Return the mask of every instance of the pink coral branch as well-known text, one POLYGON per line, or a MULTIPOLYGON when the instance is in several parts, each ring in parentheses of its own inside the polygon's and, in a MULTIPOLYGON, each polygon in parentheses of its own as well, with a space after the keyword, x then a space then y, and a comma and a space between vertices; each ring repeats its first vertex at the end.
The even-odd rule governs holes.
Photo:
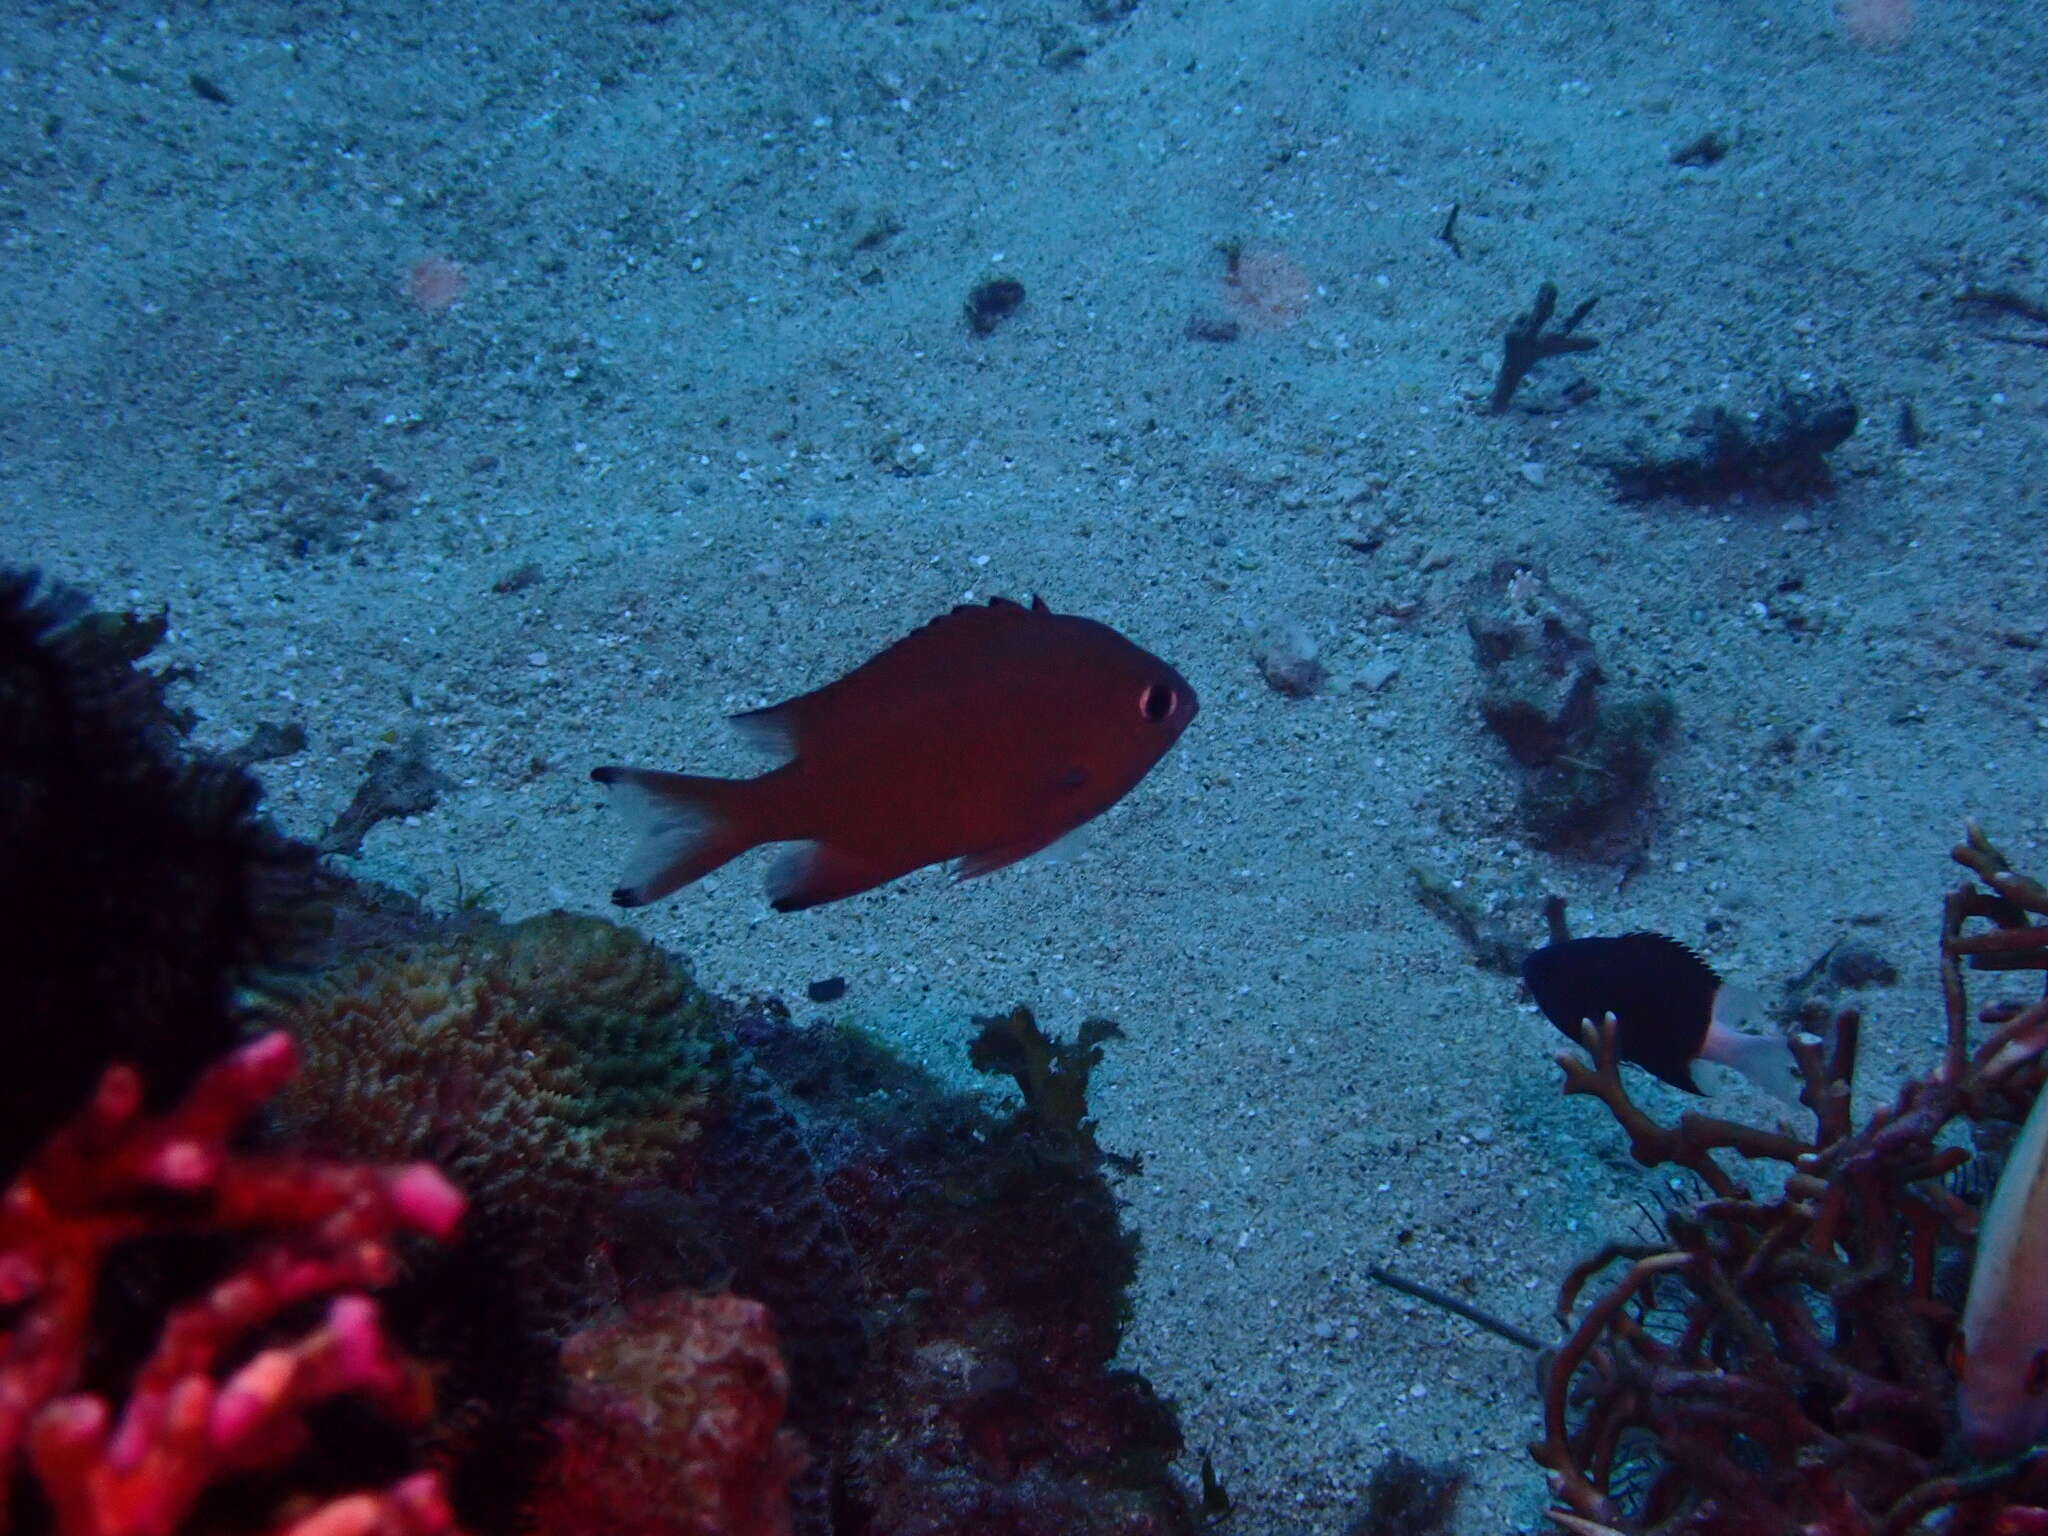
MULTIPOLYGON (((281 1032, 254 1041, 205 1073, 181 1103, 163 1116, 144 1115, 140 1080, 128 1067, 111 1067, 84 1111, 49 1142, 0 1199, 0 1302, 19 1311, 0 1337, 0 1536, 9 1519, 4 1496, 25 1463, 40 1481, 62 1536, 171 1536, 209 1486, 236 1470, 281 1464, 303 1445, 305 1409, 340 1395, 363 1397, 402 1422, 420 1423, 432 1408, 426 1375, 394 1349, 366 1292, 391 1281, 400 1232, 450 1239, 463 1214, 464 1198, 429 1165, 390 1168, 238 1153, 230 1140, 294 1072, 297 1054, 281 1032), (164 1232, 240 1233, 251 1239, 237 1266, 198 1299, 172 1310, 119 1410, 99 1395, 75 1392, 105 1258, 122 1241, 164 1232), (293 1304, 330 1297, 325 1320, 308 1334, 262 1349, 220 1377, 229 1360, 293 1304)), ((438 1474, 419 1474, 383 1491, 336 1500, 279 1528, 284 1536, 436 1536, 454 1529, 438 1474)))

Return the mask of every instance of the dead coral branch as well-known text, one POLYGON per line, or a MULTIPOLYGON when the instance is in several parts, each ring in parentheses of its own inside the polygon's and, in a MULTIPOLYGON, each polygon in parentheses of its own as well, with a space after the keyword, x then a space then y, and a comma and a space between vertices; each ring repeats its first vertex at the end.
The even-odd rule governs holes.
POLYGON ((1572 1269, 1560 1289, 1557 1314, 1566 1335, 1546 1370, 1543 1437, 1530 1452, 1549 1471, 1560 1528, 1628 1536, 1900 1536, 1940 1529, 1948 1536, 2047 1528, 2048 1447, 1997 1465, 1967 1465, 1954 1434, 1954 1379, 1946 1359, 1959 1305, 1955 1281, 1973 1250, 1977 1212, 1942 1180, 1971 1154, 1952 1142, 1955 1126, 2021 1119, 2042 1084, 2048 998, 1990 1006, 1978 1018, 1993 1030, 1973 1051, 1964 970, 2048 969, 2048 888, 2018 874, 1973 825, 1953 856, 1979 879, 1944 901, 1941 949, 1946 1035, 1941 1064, 1855 1127, 1849 1111, 1860 1021, 1843 1013, 1826 1044, 1808 1035, 1793 1042, 1815 1117, 1812 1140, 1690 1113, 1668 1127, 1634 1104, 1619 1073, 1614 1026, 1586 1031, 1591 1063, 1563 1054, 1566 1092, 1598 1096, 1627 1132, 1634 1157, 1648 1166, 1679 1165, 1700 1179, 1705 1197, 1667 1216, 1660 1241, 1611 1245, 1572 1269), (1722 1159, 1728 1152, 1785 1169, 1782 1193, 1758 1198, 1722 1159))
POLYGON ((1576 328, 1592 309, 1598 299, 1583 300, 1559 325, 1550 325, 1559 298, 1556 284, 1546 281, 1540 285, 1531 309, 1514 319, 1504 335, 1502 360, 1488 404, 1488 414, 1505 413, 1523 379, 1539 362, 1558 355, 1593 350, 1600 344, 1596 338, 1576 333, 1576 328))

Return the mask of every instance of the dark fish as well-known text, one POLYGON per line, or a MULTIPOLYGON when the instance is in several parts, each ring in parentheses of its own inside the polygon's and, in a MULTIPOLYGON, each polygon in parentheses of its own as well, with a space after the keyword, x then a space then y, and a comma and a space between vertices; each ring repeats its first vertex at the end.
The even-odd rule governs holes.
POLYGON ((761 843, 798 843, 769 873, 771 905, 784 912, 842 899, 931 864, 954 859, 961 879, 985 874, 1038 851, 1112 806, 1139 782, 1197 714, 1197 695, 1175 669, 1100 622, 996 598, 985 606, 960 606, 895 643, 838 681, 778 705, 736 717, 743 728, 790 753, 791 760, 754 780, 732 780, 617 767, 593 770, 638 834, 616 904, 640 906, 688 884, 761 843))
POLYGON ((1637 931, 1626 935, 1562 940, 1532 951, 1523 962, 1523 976, 1541 1011, 1576 1044, 1582 1023, 1616 1017, 1618 1054, 1686 1092, 1701 1093, 1690 1069, 1699 1060, 1715 1061, 1741 1072, 1764 1090, 1797 1104, 1800 1087, 1786 1039, 1779 1033, 1745 1034, 1731 1027, 1736 1018, 1755 1012, 1754 1002, 1741 989, 1726 987, 1717 973, 1691 949, 1667 935, 1637 931))

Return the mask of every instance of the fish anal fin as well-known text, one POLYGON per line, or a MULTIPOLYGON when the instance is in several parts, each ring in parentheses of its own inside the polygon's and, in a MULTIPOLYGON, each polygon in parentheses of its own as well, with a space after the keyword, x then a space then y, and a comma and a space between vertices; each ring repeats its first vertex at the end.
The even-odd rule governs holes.
POLYGON ((643 906, 699 879, 757 844, 760 839, 751 834, 745 814, 746 782, 612 766, 594 768, 591 778, 606 787, 610 800, 625 819, 634 838, 623 878, 611 897, 621 907, 643 906))
POLYGON ((909 872, 895 862, 862 858, 821 843, 802 841, 784 853, 770 870, 766 889, 772 907, 779 912, 796 911, 859 894, 909 872))

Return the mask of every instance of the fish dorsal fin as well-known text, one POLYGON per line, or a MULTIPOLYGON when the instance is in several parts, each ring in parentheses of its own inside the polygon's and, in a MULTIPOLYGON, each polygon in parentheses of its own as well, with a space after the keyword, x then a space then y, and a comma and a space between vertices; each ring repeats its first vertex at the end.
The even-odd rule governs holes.
POLYGON ((1707 961, 1691 946, 1667 934, 1646 930, 1633 930, 1623 935, 1623 942, 1638 946, 1643 952, 1660 954, 1679 972, 1710 988, 1720 984, 1719 975, 1707 961))
POLYGON ((985 672, 987 658, 1058 617, 1036 596, 1029 607, 997 596, 985 604, 960 605, 924 624, 832 683, 768 707, 731 716, 732 721, 752 743, 787 757, 800 754, 809 740, 840 733, 843 727, 871 713, 877 699, 905 699, 929 694, 935 681, 985 672))

